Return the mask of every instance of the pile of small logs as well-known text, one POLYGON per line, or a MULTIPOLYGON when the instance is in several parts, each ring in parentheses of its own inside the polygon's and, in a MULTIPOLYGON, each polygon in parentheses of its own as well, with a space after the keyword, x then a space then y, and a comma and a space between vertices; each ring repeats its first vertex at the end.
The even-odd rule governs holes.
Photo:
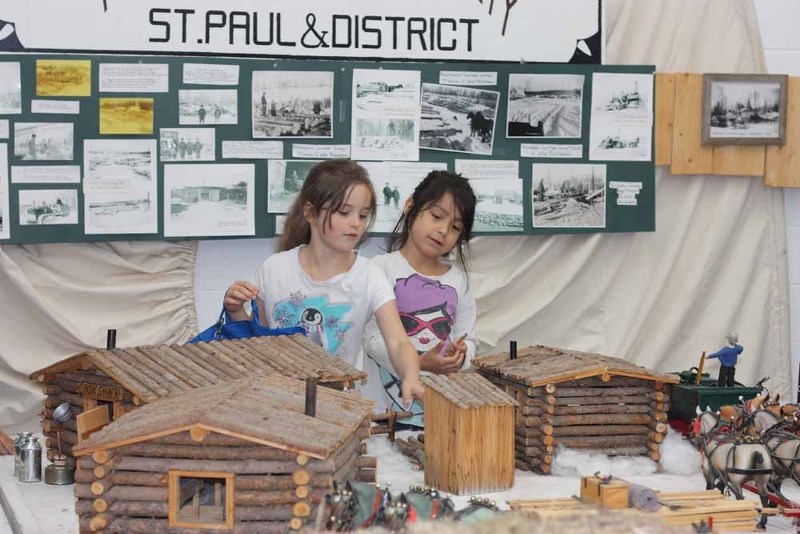
POLYGON ((406 439, 400 438, 396 438, 394 442, 400 452, 406 456, 408 460, 412 463, 414 470, 424 470, 425 464, 424 435, 425 434, 421 433, 416 436, 410 436, 406 439))
POLYGON ((410 418, 414 413, 405 411, 397 412, 387 409, 386 412, 375 414, 372 415, 371 420, 375 424, 371 426, 371 435, 386 434, 391 442, 395 442, 395 433, 397 429, 398 419, 410 418))

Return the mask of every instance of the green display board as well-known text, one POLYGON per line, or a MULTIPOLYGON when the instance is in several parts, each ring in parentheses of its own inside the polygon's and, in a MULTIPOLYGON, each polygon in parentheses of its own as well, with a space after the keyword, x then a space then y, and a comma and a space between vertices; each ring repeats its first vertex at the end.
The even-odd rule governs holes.
MULTIPOLYGON (((483 84, 468 88, 499 93, 490 136, 491 154, 420 148, 418 161, 445 164, 449 170, 456 170, 456 160, 489 160, 518 161, 518 178, 522 184, 521 192, 478 190, 480 213, 484 205, 492 212, 491 203, 506 204, 513 212, 521 202, 522 221, 500 229, 477 225, 475 234, 532 235, 608 232, 643 232, 655 230, 655 193, 653 153, 653 66, 617 66, 491 63, 449 63, 221 58, 198 58, 163 56, 134 56, 2 54, 0 63, 20 63, 21 113, 5 113, 2 102, 4 88, 0 82, 0 125, 8 121, 9 137, 0 141, 7 146, 8 212, 1 215, 10 237, 0 243, 29 243, 188 238, 269 237, 275 236, 275 215, 267 212, 268 160, 223 159, 223 141, 253 141, 252 117, 259 114, 259 95, 252 96, 253 71, 320 71, 333 73, 332 138, 286 137, 254 140, 283 141, 283 159, 293 159, 293 145, 351 145, 353 82, 353 69, 419 70, 422 84, 439 84, 443 72, 456 72, 456 79, 466 80, 473 76, 483 77, 483 84), (156 164, 156 196, 149 205, 158 212, 156 233, 86 233, 83 183, 20 183, 10 180, 16 166, 80 166, 81 182, 87 173, 83 140, 156 140, 156 155, 164 152, 159 137, 160 128, 214 127, 214 161, 187 161, 187 165, 251 163, 255 168, 254 199, 254 234, 247 236, 168 236, 164 226, 164 162, 160 156, 156 164), (509 80, 511 75, 582 75, 579 138, 538 136, 543 123, 529 123, 523 137, 508 137, 509 80), (17 123, 73 123, 72 160, 32 161, 25 157, 27 142, 16 138, 17 123), (99 71, 101 64, 143 64, 168 65, 168 86, 165 92, 100 92, 99 71), (152 133, 141 135, 101 133, 100 98, 152 98, 153 113, 152 133), (204 125, 179 125, 179 90, 224 89, 237 91, 238 123, 226 124, 209 109, 204 125), (88 96, 51 96, 40 86, 37 93, 37 60, 90 60, 91 84, 88 96), (651 80, 646 102, 632 102, 631 96, 641 89, 615 91, 613 84, 606 88, 606 102, 592 102, 593 86, 598 74, 643 75, 651 80), (184 67, 189 64, 238 66, 236 85, 188 84, 184 78, 184 67), (603 212, 602 223, 587 227, 578 222, 533 224, 534 202, 545 221, 550 213, 568 213, 571 206, 581 213, 589 207, 603 212), (59 225, 60 207, 35 192, 65 188, 77 194, 77 222, 59 225), (574 157, 560 158, 521 157, 522 145, 569 145, 574 157), (647 135, 625 138, 627 108, 648 114, 647 135), (582 167, 584 186, 568 178, 550 179, 551 172, 559 177, 558 168, 546 165, 590 164, 598 167, 582 167), (592 144, 605 149, 601 154, 636 152, 635 161, 619 159, 590 159, 592 144), (79 104, 79 113, 32 112, 33 100, 39 108, 79 104), (592 120, 602 120, 596 110, 620 114, 622 121, 609 125, 593 125, 592 120), (617 192, 627 183, 638 184, 633 194, 617 192), (30 198, 38 198, 42 209, 30 205, 30 198), (539 176, 533 177, 533 165, 537 165, 539 176), (596 137, 592 138, 592 126, 598 126, 596 137)), ((560 103, 565 91, 549 88, 538 91, 533 88, 530 93, 541 104, 560 103)), ((487 142, 487 135, 478 130, 460 133, 469 143, 487 142)), ((379 205, 383 202, 382 177, 373 176, 379 205)), ((432 132, 422 120, 423 138, 432 132)), ((117 202, 113 210, 124 211, 124 203, 117 202)), ((513 98, 526 98, 517 87, 513 98)), ((466 110, 456 109, 453 119, 466 110)), ((267 108, 267 115, 281 112, 267 108)))

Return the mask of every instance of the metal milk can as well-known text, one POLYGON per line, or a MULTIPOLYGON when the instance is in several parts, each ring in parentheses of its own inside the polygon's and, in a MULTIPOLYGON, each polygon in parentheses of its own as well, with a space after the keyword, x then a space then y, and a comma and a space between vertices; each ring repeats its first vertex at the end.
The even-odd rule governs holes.
POLYGON ((14 476, 18 478, 20 474, 21 470, 21 452, 22 448, 31 436, 31 432, 24 431, 26 432, 21 432, 16 435, 14 442, 15 459, 14 464, 14 476))
POLYGON ((42 447, 37 437, 32 437, 21 447, 21 462, 19 480, 22 482, 38 482, 42 480, 42 447))

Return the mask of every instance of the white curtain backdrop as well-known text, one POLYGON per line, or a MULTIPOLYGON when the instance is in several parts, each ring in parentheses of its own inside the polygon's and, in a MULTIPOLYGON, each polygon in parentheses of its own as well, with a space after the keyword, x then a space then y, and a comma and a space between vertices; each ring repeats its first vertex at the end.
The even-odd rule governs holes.
POLYGON ((0 247, 0 428, 14 425, 28 420, 41 410, 43 397, 39 387, 26 378, 29 373, 88 348, 105 347, 107 329, 116 329, 118 346, 132 346, 185 341, 196 328, 193 288, 196 243, 137 242, 50 244, 0 247))
MULTIPOLYGON (((661 167, 657 173, 657 229, 656 233, 538 237, 482 237, 473 243, 472 284, 478 298, 479 330, 484 350, 503 350, 513 338, 523 345, 539 343, 616 355, 657 370, 676 371, 695 366, 702 350, 719 349, 728 330, 737 329, 745 349, 736 378, 750 384, 763 375, 773 376, 768 385, 775 391, 789 391, 788 290, 782 190, 764 188, 761 178, 672 176, 661 167)), ((42 394, 27 378, 28 373, 90 347, 105 347, 106 329, 116 328, 118 346, 130 346, 185 341, 196 329, 193 286, 196 243, 118 242, 0 247, 0 429, 29 419, 41 409, 42 394)), ((730 72, 764 72, 764 62, 752 0, 607 0, 607 63, 656 64, 659 71, 730 72)))
MULTIPOLYGON (((726 344, 725 333, 736 330, 745 349, 737 367, 737 380, 750 385, 763 376, 773 377, 766 383, 771 391, 790 391, 789 316, 786 244, 782 189, 764 188, 761 177, 672 176, 664 166, 656 169, 656 233, 538 237, 478 238, 473 244, 472 282, 478 298, 478 333, 487 350, 507 350, 509 340, 517 340, 520 346, 544 344, 617 356, 658 371, 679 371, 697 365, 703 350, 714 351, 726 344)), ((654 64, 660 72, 708 72, 765 73, 765 62, 753 4, 751 0, 608 0, 607 5, 607 64, 654 64)), ((716 376, 719 364, 711 360, 706 369, 716 376)))

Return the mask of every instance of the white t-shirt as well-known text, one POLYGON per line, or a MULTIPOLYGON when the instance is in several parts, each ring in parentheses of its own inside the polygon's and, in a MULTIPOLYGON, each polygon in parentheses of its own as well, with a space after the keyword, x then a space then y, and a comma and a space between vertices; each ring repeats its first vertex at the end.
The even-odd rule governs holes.
POLYGON ((267 324, 273 328, 300 326, 304 327, 310 339, 349 363, 359 370, 363 369, 363 357, 360 350, 365 325, 375 312, 387 302, 394 299, 394 294, 383 273, 368 259, 357 255, 351 270, 324 281, 313 281, 300 265, 298 254, 301 247, 274 254, 267 258, 256 274, 255 282, 264 298, 267 324))
MULTIPOLYGON (((397 251, 372 258, 373 263, 385 274, 393 288, 397 304, 406 333, 419 354, 423 354, 445 340, 454 340, 466 333, 467 354, 462 368, 467 368, 477 348, 476 311, 475 299, 469 290, 465 273, 453 264, 444 275, 433 276, 418 274, 401 253, 397 251)), ((364 371, 368 374, 367 385, 361 389, 367 397, 376 402, 375 412, 384 412, 388 407, 396 411, 402 411, 398 404, 399 390, 396 384, 388 384, 398 375, 393 369, 381 334, 374 319, 367 324, 363 346, 368 357, 364 359, 364 371)), ((409 422, 422 427, 420 418, 409 422)), ((415 408, 419 407, 415 400, 415 408)))

